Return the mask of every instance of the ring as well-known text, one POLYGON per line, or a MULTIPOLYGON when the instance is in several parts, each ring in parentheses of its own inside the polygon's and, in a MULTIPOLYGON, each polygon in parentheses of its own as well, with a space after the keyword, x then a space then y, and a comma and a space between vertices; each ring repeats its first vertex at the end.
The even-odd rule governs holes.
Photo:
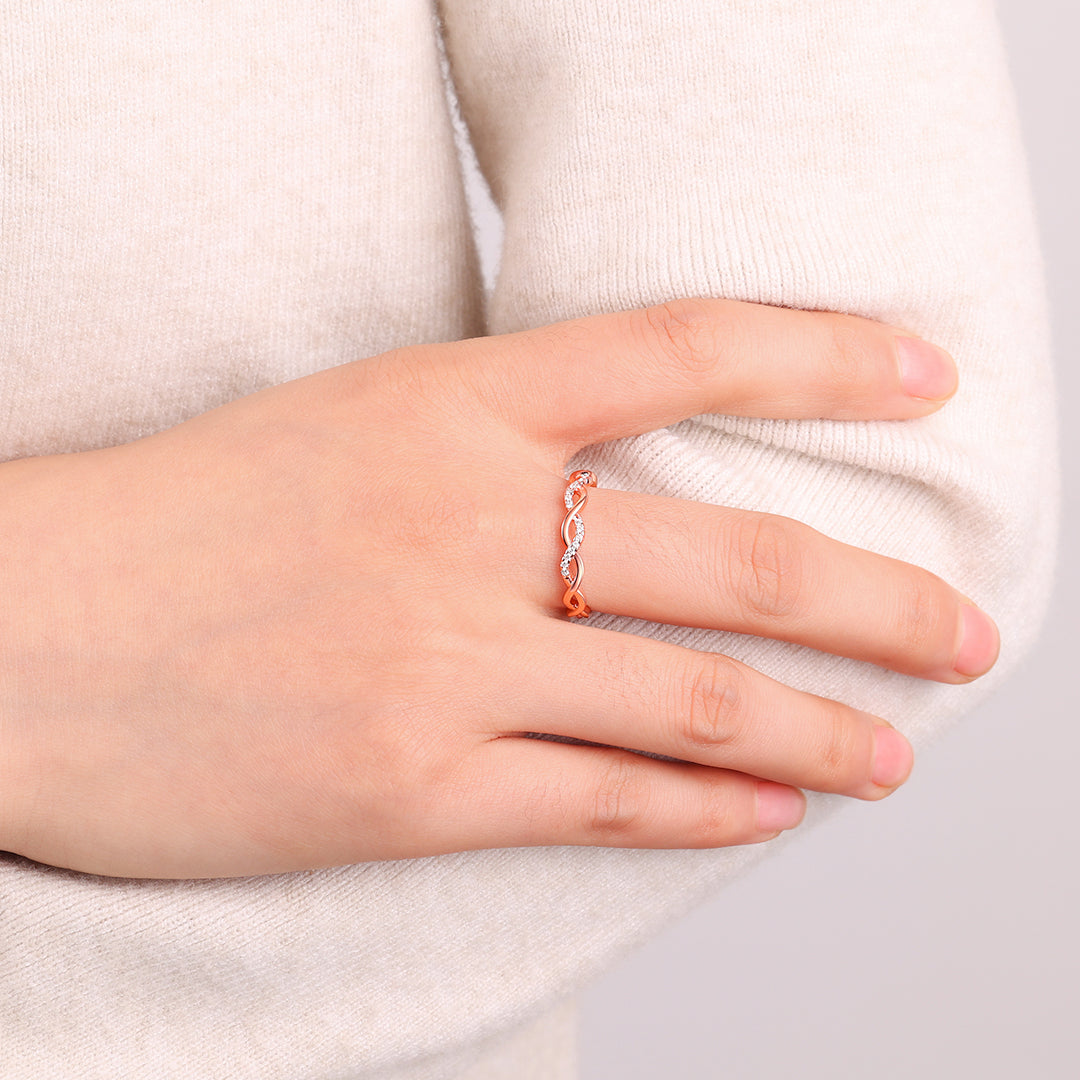
POLYGON ((567 512, 562 521, 561 536, 566 549, 560 564, 560 573, 568 587, 563 596, 563 602, 566 607, 566 615, 571 618, 587 618, 591 612, 580 589, 583 573, 582 561, 577 553, 584 537, 584 523, 579 514, 588 501, 588 488, 597 486, 597 477, 589 470, 579 470, 570 475, 564 498, 567 512), (570 538, 571 521, 576 522, 575 535, 570 538), (575 563, 574 574, 570 574, 570 562, 575 563))

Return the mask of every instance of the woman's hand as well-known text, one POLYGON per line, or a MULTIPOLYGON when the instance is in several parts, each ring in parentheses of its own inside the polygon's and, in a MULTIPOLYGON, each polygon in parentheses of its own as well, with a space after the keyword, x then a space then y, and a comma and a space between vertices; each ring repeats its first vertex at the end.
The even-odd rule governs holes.
MULTIPOLYGON (((40 861, 99 874, 164 877, 248 875, 485 847, 554 844, 696 847, 761 842, 802 819, 802 787, 877 800, 907 778, 912 751, 894 729, 849 707, 790 689, 728 658, 566 620, 559 572, 565 465, 578 449, 710 411, 773 417, 906 418, 930 414, 956 387, 953 362, 923 343, 904 355, 895 329, 850 316, 700 299, 570 322, 509 336, 401 350, 278 385, 126 446, 0 465, 0 516, 7 559, 2 585, 0 846, 40 861), (527 732, 569 736, 606 746, 584 746, 523 737, 527 732), (671 763, 608 747, 628 747, 686 760, 671 763)), ((929 679, 961 683, 989 669, 998 650, 994 625, 937 576, 842 544, 788 519, 599 488, 587 503, 584 590, 592 608, 670 623, 721 628, 802 643, 929 679)))

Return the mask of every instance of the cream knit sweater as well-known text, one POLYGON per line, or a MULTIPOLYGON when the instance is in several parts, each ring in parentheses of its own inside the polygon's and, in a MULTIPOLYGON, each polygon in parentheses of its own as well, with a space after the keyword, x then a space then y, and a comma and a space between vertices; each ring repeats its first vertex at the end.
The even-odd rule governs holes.
MULTIPOLYGON (((0 455, 10 457, 92 448, 137 438, 269 384, 405 343, 452 339, 695 294, 850 312, 909 328, 952 351, 961 369, 961 393, 937 416, 909 423, 767 422, 709 415, 579 454, 606 485, 789 514, 843 540, 928 566, 983 605, 1000 621, 1005 648, 997 672, 972 688, 930 683, 786 644, 599 615, 600 625, 732 653, 784 681, 881 713, 922 746, 996 684, 1032 640, 1047 592, 1055 526, 1054 431, 1042 271, 1014 105, 992 3, 976 0, 444 0, 439 11, 461 107, 507 229, 501 272, 486 314, 441 76, 437 23, 427 0, 0 0, 0 455)), ((568 1016, 552 1006, 624 948, 807 829, 762 847, 693 853, 574 849, 502 850, 244 880, 167 882, 100 879, 0 855, 0 1074, 7 1078, 291 1080, 569 1077, 568 1016)), ((808 820, 823 817, 840 799, 813 795, 808 820)))

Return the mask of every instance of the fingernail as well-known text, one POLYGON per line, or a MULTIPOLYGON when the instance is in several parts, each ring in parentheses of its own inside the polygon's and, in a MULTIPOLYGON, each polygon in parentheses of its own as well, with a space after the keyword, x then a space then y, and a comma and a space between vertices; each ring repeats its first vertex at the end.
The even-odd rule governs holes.
POLYGON ((943 350, 921 339, 909 337, 896 337, 896 342, 899 358, 902 387, 909 396, 935 401, 947 398, 954 393, 957 385, 957 372, 952 358, 943 350))
POLYGON ((913 751, 907 739, 899 732, 890 726, 879 722, 875 729, 875 754, 872 779, 875 784, 882 787, 891 788, 898 786, 907 779, 913 766, 913 751))
POLYGON ((767 832, 774 832, 794 827, 800 823, 805 813, 805 798, 799 790, 783 785, 766 781, 759 781, 757 785, 757 824, 760 831, 767 832))
POLYGON ((995 664, 1000 648, 1000 637, 995 623, 979 608, 970 604, 962 604, 961 609, 961 642, 954 665, 955 671, 966 677, 976 677, 986 673, 995 664))

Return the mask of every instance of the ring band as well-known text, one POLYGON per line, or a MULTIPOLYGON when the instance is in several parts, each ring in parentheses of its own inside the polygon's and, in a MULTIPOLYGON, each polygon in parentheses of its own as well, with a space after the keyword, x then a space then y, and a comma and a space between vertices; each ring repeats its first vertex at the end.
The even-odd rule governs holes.
POLYGON ((562 521, 561 536, 566 549, 560 564, 560 573, 567 586, 563 599, 568 618, 587 618, 591 612, 580 589, 583 573, 583 566, 578 551, 584 537, 584 523, 579 514, 588 501, 588 488, 597 486, 597 477, 589 470, 579 470, 570 475, 564 498, 567 512, 562 521), (574 537, 570 536, 571 522, 577 522, 574 537), (574 574, 570 574, 570 563, 574 562, 574 574))

